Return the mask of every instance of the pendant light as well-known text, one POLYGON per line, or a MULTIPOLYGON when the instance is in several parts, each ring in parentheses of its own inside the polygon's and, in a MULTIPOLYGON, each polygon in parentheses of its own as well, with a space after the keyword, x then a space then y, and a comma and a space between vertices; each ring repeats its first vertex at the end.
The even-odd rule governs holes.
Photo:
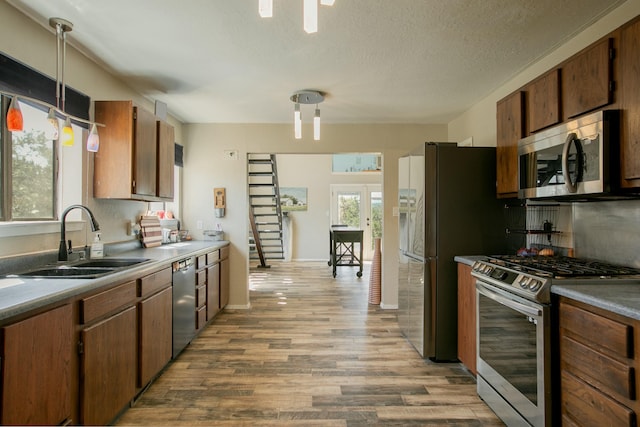
POLYGON ((269 18, 273 16, 273 0, 259 0, 259 13, 262 18, 269 18))
POLYGON ((97 152, 99 148, 99 135, 98 133, 96 124, 93 124, 89 135, 87 141, 87 151, 92 152, 97 152))
POLYGON ((53 140, 57 140, 59 136, 59 122, 54 109, 50 108, 48 113, 47 120, 50 125, 50 129, 47 133, 47 138, 53 140))
POLYGON ((316 108, 315 110, 313 126, 314 134, 314 140, 319 142, 320 138, 320 111, 317 104, 316 103, 316 108))
POLYGON ((318 32, 318 0, 304 0, 303 7, 303 27, 306 32, 310 34, 318 32))
POLYGON ((64 125, 62 131, 61 142, 63 146, 67 146, 69 147, 74 145, 74 134, 69 117, 67 117, 64 123, 64 125))
POLYGON ((294 93, 290 98, 291 101, 295 103, 294 112, 294 135, 295 139, 302 139, 302 129, 300 104, 315 104, 316 106, 313 122, 314 140, 320 140, 320 112, 318 104, 324 101, 325 94, 316 90, 302 90, 294 93))
MULTIPOLYGON (((316 33, 318 30, 318 2, 324 6, 333 6, 336 0, 303 0, 303 28, 308 33, 316 33)), ((263 18, 271 18, 273 15, 273 0, 258 0, 258 9, 259 15, 263 18)))
POLYGON ((0 95, 12 98, 6 116, 7 130, 14 132, 19 132, 24 130, 23 116, 19 104, 18 97, 30 104, 36 104, 44 107, 47 112, 47 120, 50 126, 45 132, 46 139, 55 140, 60 138, 62 146, 72 146, 74 142, 74 133, 71 124, 71 118, 76 122, 84 123, 93 126, 90 135, 92 151, 96 151, 99 146, 99 138, 96 126, 104 126, 104 124, 94 122, 65 113, 66 89, 64 77, 66 46, 66 33, 72 31, 73 23, 61 18, 49 18, 49 24, 56 30, 56 105, 54 106, 39 99, 6 91, 0 89, 0 95), (65 120, 62 132, 59 128, 59 117, 65 120))
POLYGON ((23 131, 23 116, 18 102, 17 101, 17 96, 13 96, 8 109, 6 117, 6 121, 8 130, 12 132, 19 132, 23 131))

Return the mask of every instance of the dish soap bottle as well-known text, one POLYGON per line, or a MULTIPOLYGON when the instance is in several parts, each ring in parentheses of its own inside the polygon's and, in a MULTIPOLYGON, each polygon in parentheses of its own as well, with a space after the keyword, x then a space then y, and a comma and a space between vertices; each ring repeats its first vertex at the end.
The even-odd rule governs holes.
POLYGON ((100 239, 100 233, 97 233, 91 246, 90 251, 90 257, 91 259, 98 258, 102 258, 104 255, 104 247, 103 243, 100 239))

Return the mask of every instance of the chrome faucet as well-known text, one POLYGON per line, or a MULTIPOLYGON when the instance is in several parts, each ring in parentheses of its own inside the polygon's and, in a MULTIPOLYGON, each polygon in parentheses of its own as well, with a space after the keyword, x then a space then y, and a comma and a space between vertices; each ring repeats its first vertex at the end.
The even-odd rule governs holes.
POLYGON ((86 207, 82 205, 76 204, 68 207, 63 211, 61 219, 61 237, 59 246, 58 261, 68 261, 68 254, 72 254, 72 244, 70 239, 68 242, 68 249, 67 246, 65 228, 65 223, 67 214, 72 210, 77 208, 85 211, 89 217, 92 231, 94 232, 100 230, 99 225, 94 216, 92 212, 86 207))

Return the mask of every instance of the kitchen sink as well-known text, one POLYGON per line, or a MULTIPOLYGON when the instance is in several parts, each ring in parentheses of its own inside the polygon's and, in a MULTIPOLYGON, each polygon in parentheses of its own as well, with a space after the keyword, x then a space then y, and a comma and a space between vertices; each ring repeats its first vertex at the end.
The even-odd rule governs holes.
POLYGON ((5 275, 5 277, 44 278, 69 278, 88 279, 95 278, 121 271, 134 266, 150 261, 148 258, 107 258, 99 259, 89 260, 60 265, 49 265, 36 268, 21 273, 5 275))
POLYGON ((87 268, 117 268, 133 266, 149 261, 149 258, 105 258, 101 259, 96 259, 78 262, 73 264, 74 267, 87 268))

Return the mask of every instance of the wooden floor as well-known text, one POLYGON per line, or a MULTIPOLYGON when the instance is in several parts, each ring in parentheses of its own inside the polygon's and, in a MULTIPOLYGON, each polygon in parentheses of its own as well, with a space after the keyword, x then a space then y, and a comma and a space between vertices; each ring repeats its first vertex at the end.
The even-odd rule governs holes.
POLYGON ((316 426, 503 426, 494 414, 476 395, 474 378, 457 363, 441 364, 422 359, 400 333, 394 310, 384 310, 368 303, 369 265, 360 280, 356 278, 356 267, 339 267, 335 280, 325 262, 274 264, 271 269, 250 270, 251 310, 226 310, 205 330, 185 350, 118 421, 117 425, 316 426))

